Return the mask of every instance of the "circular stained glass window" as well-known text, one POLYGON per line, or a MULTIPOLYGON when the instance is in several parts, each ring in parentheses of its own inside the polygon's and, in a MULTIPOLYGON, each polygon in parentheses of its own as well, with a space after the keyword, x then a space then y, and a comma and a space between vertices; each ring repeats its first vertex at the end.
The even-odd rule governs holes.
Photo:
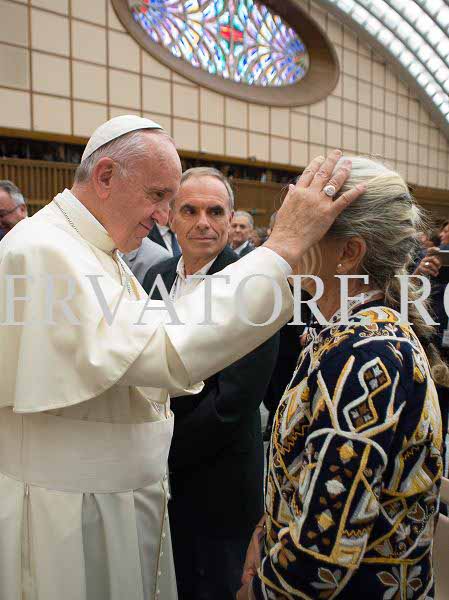
POLYGON ((174 56, 185 60, 195 67, 227 80, 252 86, 277 87, 295 84, 305 77, 309 67, 309 57, 306 47, 297 33, 280 17, 263 4, 250 0, 127 0, 134 19, 151 39, 171 52, 174 56))
POLYGON ((111 0, 117 15, 128 32, 141 46, 159 62, 191 81, 225 95, 265 105, 280 106, 297 106, 317 102, 327 96, 336 86, 339 75, 339 68, 337 54, 323 30, 300 5, 298 0, 111 0))

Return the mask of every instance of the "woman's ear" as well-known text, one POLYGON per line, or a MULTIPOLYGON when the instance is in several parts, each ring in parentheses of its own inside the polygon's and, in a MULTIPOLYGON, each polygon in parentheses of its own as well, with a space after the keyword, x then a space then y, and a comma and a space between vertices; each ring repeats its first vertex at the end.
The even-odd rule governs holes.
POLYGON ((361 237, 353 237, 346 240, 344 244, 339 262, 344 264, 346 274, 356 270, 362 261, 366 253, 366 243, 361 237))

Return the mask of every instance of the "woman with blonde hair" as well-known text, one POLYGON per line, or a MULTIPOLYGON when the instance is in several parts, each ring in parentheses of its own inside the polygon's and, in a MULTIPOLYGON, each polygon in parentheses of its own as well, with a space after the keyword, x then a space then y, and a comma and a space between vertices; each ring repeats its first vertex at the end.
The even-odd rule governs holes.
MULTIPOLYGON (((311 249, 297 271, 321 277, 325 291, 317 306, 330 325, 311 327, 296 369, 275 416, 270 447, 266 488, 265 517, 256 529, 249 547, 239 599, 328 599, 332 598, 377 600, 434 598, 432 545, 439 500, 439 487, 442 469, 442 438, 440 409, 434 381, 447 386, 448 371, 431 342, 432 330, 413 305, 409 305, 409 324, 400 323, 400 275, 406 275, 414 253, 423 216, 400 175, 370 158, 354 157, 350 176, 338 194, 364 181, 367 191, 339 215, 325 238, 311 249), (369 284, 361 278, 349 279, 349 297, 361 296, 349 300, 349 325, 341 324, 339 275, 369 275, 369 284)), ((417 298, 418 290, 410 283, 409 299, 417 298)), ((314 294, 313 280, 307 279, 304 288, 314 294)))

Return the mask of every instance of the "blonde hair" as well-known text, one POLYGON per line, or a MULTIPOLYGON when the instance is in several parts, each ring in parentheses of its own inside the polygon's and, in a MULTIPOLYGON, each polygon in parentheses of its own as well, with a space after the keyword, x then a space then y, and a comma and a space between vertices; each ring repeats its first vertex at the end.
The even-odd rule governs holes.
MULTIPOLYGON (((366 252, 360 265, 360 270, 369 275, 370 282, 383 291, 385 296, 385 303, 393 309, 400 309, 400 279, 396 276, 407 275, 412 264, 418 247, 418 235, 426 227, 426 219, 422 211, 413 198, 405 181, 398 173, 380 162, 364 157, 343 157, 336 167, 336 171, 341 165, 341 161, 348 158, 352 161, 351 173, 339 193, 341 194, 363 181, 367 186, 366 192, 341 213, 332 226, 328 235, 340 239, 359 237, 365 241, 366 252)), ((449 388, 449 369, 442 360, 437 349, 432 342, 435 328, 427 324, 412 303, 409 307, 409 319, 427 354, 435 381, 449 388)), ((420 288, 412 278, 409 282, 409 299, 414 300, 421 295, 420 288)))

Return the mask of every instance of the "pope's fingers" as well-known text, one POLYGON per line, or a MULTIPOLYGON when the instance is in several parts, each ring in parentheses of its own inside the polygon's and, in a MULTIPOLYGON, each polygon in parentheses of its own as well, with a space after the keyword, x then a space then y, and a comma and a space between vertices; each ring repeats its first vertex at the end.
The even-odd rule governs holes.
POLYGON ((348 178, 351 172, 351 168, 352 164, 350 160, 345 160, 342 165, 331 177, 326 185, 330 185, 334 186, 336 191, 340 190, 348 178))
POLYGON ((340 159, 343 153, 339 150, 334 150, 329 153, 326 159, 316 173, 310 185, 311 188, 321 191, 328 182, 331 177, 337 163, 340 159))
POLYGON ((296 187, 308 187, 312 181, 318 171, 325 160, 324 156, 319 156, 314 158, 311 162, 306 168, 298 179, 296 183, 296 187))

